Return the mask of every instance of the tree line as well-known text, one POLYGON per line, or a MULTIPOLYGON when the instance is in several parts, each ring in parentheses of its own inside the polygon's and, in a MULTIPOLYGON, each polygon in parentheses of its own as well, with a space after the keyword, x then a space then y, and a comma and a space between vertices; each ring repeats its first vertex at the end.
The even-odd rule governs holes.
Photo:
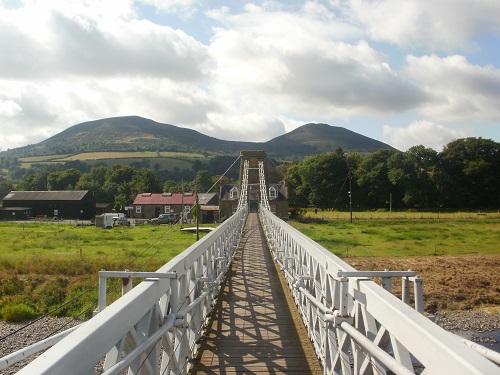
MULTIPOLYGON (((394 209, 442 210, 447 209, 500 209, 500 143, 480 138, 465 138, 448 143, 441 153, 421 145, 415 146, 404 152, 385 149, 363 156, 355 153, 345 153, 339 148, 335 152, 313 156, 299 162, 281 164, 276 167, 270 165, 270 182, 286 181, 289 188, 290 208, 316 207, 323 209, 348 209, 351 204, 354 209, 389 209, 389 204, 394 209)), ((221 156, 209 160, 207 164, 196 161, 191 169, 164 171, 149 167, 147 161, 131 166, 90 166, 78 160, 62 164, 34 166, 28 170, 20 169, 16 160, 1 160, 16 167, 10 169, 10 177, 0 176, 0 191, 21 190, 89 190, 93 192, 97 202, 104 203, 114 202, 116 208, 131 204, 137 194, 144 192, 205 192, 213 186, 212 192, 218 192, 218 186, 237 180, 239 169, 234 167, 220 182, 220 177, 234 161, 234 156, 221 156)), ((271 164, 279 164, 272 160, 271 164)))
POLYGON ((282 168, 289 182, 290 206, 297 208, 311 206, 324 209, 346 209, 351 205, 356 208, 363 209, 389 208, 390 203, 394 209, 420 209, 429 210, 452 209, 498 209, 500 205, 500 144, 491 140, 479 138, 464 138, 448 143, 440 153, 420 145, 412 147, 405 152, 383 149, 363 157, 358 154, 346 154, 340 149, 333 153, 318 155, 297 163, 287 165, 282 168))
MULTIPOLYGON (((202 193, 208 191, 216 180, 207 170, 199 170, 192 181, 181 181, 167 180, 163 185, 154 170, 140 167, 114 165, 110 167, 102 166, 92 167, 87 173, 74 168, 53 172, 44 171, 32 174, 18 183, 15 190, 24 191, 45 191, 68 190, 90 190, 98 203, 114 203, 115 208, 124 207, 131 204, 137 195, 144 192, 156 193, 169 192, 185 192, 194 191, 202 193)), ((222 183, 229 181, 223 178, 222 183)))

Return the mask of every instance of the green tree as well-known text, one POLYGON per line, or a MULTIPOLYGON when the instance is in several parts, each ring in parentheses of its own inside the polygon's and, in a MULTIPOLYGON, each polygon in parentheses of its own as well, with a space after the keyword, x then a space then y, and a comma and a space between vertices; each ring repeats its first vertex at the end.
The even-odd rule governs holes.
POLYGON ((440 188, 446 206, 470 208, 497 208, 500 204, 500 150, 500 143, 487 139, 470 137, 453 141, 444 147, 443 151, 439 155, 442 165, 442 172, 440 188))
POLYGON ((437 170, 439 162, 437 152, 434 150, 421 145, 414 146, 404 153, 394 153, 388 160, 388 177, 394 186, 404 189, 403 200, 404 204, 410 207, 421 207, 429 209, 437 206, 439 201, 439 194, 436 183, 438 174, 437 170))
POLYGON ((196 191, 198 193, 204 193, 208 191, 212 186, 213 182, 212 183, 212 178, 210 174, 207 170, 199 170, 196 175, 193 181, 190 183, 190 187, 192 191, 196 191))
POLYGON ((311 157, 300 164, 299 172, 301 176, 302 184, 309 186, 309 199, 316 207, 323 208, 344 208, 348 206, 349 202, 349 180, 349 167, 345 156, 340 148, 333 153, 323 154, 311 157))
POLYGON ((179 184, 176 181, 172 180, 167 180, 164 185, 163 188, 163 192, 174 193, 178 193, 180 192, 180 188, 179 184))
POLYGON ((0 177, 0 192, 9 192, 13 190, 14 190, 14 186, 11 181, 3 177, 0 177))
POLYGON ((289 206, 292 208, 300 208, 307 207, 311 204, 308 197, 311 189, 309 185, 303 179, 300 168, 301 164, 298 162, 293 162, 295 163, 284 165, 283 168, 289 188, 289 206))
POLYGON ((146 192, 155 193, 162 193, 162 188, 161 183, 156 174, 153 170, 144 168, 136 170, 131 181, 130 186, 130 194, 131 192, 130 202, 134 199, 137 194, 146 192))
POLYGON ((109 168, 102 166, 98 166, 92 168, 90 172, 82 174, 76 186, 76 190, 87 190, 92 191, 94 195, 97 202, 101 203, 112 202, 114 194, 108 194, 104 188, 108 173, 109 173, 109 168))
POLYGON ((21 191, 44 191, 48 190, 47 185, 47 179, 50 172, 42 172, 36 173, 29 176, 23 180, 17 185, 17 189, 21 191))
POLYGON ((74 189, 78 182, 82 174, 79 170, 73 168, 60 172, 54 172, 49 174, 47 178, 47 189, 52 191, 57 190, 70 190, 74 189))
POLYGON ((359 164, 355 172, 357 179, 357 183, 360 188, 359 194, 364 205, 374 208, 385 207, 391 193, 396 198, 396 189, 388 176, 388 159, 400 151, 385 149, 381 149, 365 157, 359 164))

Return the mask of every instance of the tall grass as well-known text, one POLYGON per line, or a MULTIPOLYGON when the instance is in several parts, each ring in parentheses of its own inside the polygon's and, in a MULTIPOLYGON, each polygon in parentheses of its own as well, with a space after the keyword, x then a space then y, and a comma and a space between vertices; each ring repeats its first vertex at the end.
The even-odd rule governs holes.
MULTIPOLYGON (((53 311, 53 315, 70 315, 75 316, 87 309, 85 316, 89 317, 97 300, 98 271, 102 269, 111 270, 154 271, 195 242, 196 236, 189 233, 181 232, 177 226, 153 226, 122 227, 106 230, 91 226, 81 227, 70 225, 47 223, 0 223, 0 315, 5 319, 12 319, 16 311, 23 312, 25 308, 11 309, 11 306, 23 305, 32 310, 34 314, 43 314, 53 311), (54 311, 59 306, 83 294, 83 295, 64 308, 54 311)), ((119 284, 121 280, 110 280, 108 290, 117 289, 109 298, 110 301, 118 297, 120 292, 119 284)))
POLYGON ((323 220, 300 222, 290 222, 294 227, 338 256, 373 257, 404 256, 452 255, 479 253, 500 253, 498 245, 500 229, 500 219, 479 219, 470 220, 464 219, 432 220, 384 220, 356 219, 351 223, 347 220, 323 220))

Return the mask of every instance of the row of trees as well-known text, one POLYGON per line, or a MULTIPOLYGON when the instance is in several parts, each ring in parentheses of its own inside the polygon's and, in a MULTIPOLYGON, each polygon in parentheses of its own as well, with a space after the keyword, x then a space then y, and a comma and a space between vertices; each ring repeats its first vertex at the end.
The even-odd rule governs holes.
POLYGON ((97 202, 114 202, 115 208, 123 207, 132 203, 137 194, 145 192, 159 193, 164 192, 175 192, 190 191, 205 192, 214 184, 214 179, 207 170, 199 170, 194 179, 188 182, 168 180, 163 184, 153 169, 114 165, 111 167, 99 166, 91 168, 89 172, 82 172, 76 168, 72 168, 62 171, 50 172, 44 171, 33 174, 23 180, 17 185, 16 190, 25 191, 84 190, 89 190, 93 192, 97 202))
MULTIPOLYGON (((391 201, 394 209, 412 208, 427 209, 498 209, 500 205, 500 143, 480 138, 466 138, 451 142, 439 153, 423 146, 414 146, 405 152, 383 149, 363 157, 354 153, 346 154, 340 149, 333 153, 317 155, 295 163, 281 165, 270 171, 271 183, 287 178, 290 194, 290 206, 298 208, 312 206, 325 209, 347 209, 351 198, 353 207, 363 209, 388 208, 391 201)), ((46 165, 39 170, 25 171, 26 175, 17 182, 0 177, 0 191, 21 190, 93 190, 97 202, 114 202, 117 207, 129 205, 139 192, 175 192, 190 191, 207 192, 234 161, 233 156, 215 158, 204 164, 198 162, 189 170, 160 171, 140 165, 132 166, 101 166, 91 167, 81 162, 71 162, 64 165, 46 165)), ((229 173, 229 177, 236 181, 239 168, 235 167, 229 173)), ((217 184, 229 183, 230 179, 226 177, 217 184)), ((13 168, 13 175, 21 173, 20 168, 13 168)), ((219 191, 216 186, 211 192, 219 191)))
POLYGON ((349 206, 351 198, 353 207, 368 208, 388 208, 391 200, 394 208, 418 208, 428 210, 446 208, 461 209, 498 209, 500 205, 500 143, 480 138, 466 138, 451 142, 439 153, 432 149, 421 146, 414 146, 405 152, 383 149, 364 157, 357 154, 344 154, 340 148, 334 153, 320 155, 283 167, 291 186, 291 207, 314 206, 320 208, 332 208, 343 209, 349 206))

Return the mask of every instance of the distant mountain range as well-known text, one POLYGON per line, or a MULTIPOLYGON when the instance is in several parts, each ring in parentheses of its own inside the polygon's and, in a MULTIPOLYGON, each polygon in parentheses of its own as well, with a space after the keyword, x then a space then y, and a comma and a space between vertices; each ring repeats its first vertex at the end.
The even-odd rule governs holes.
POLYGON ((395 149, 386 144, 343 128, 317 123, 306 124, 290 132, 272 139, 266 142, 244 142, 223 140, 208 136, 194 130, 156 122, 152 120, 136 116, 128 116, 103 119, 81 123, 73 126, 52 137, 37 144, 22 147, 7 151, 20 157, 66 154, 75 154, 84 152, 137 151, 159 151, 192 152, 214 154, 232 154, 237 153, 241 150, 266 150, 269 156, 281 158, 302 158, 306 156, 335 151, 339 147, 348 152, 370 153, 382 149, 395 149))

